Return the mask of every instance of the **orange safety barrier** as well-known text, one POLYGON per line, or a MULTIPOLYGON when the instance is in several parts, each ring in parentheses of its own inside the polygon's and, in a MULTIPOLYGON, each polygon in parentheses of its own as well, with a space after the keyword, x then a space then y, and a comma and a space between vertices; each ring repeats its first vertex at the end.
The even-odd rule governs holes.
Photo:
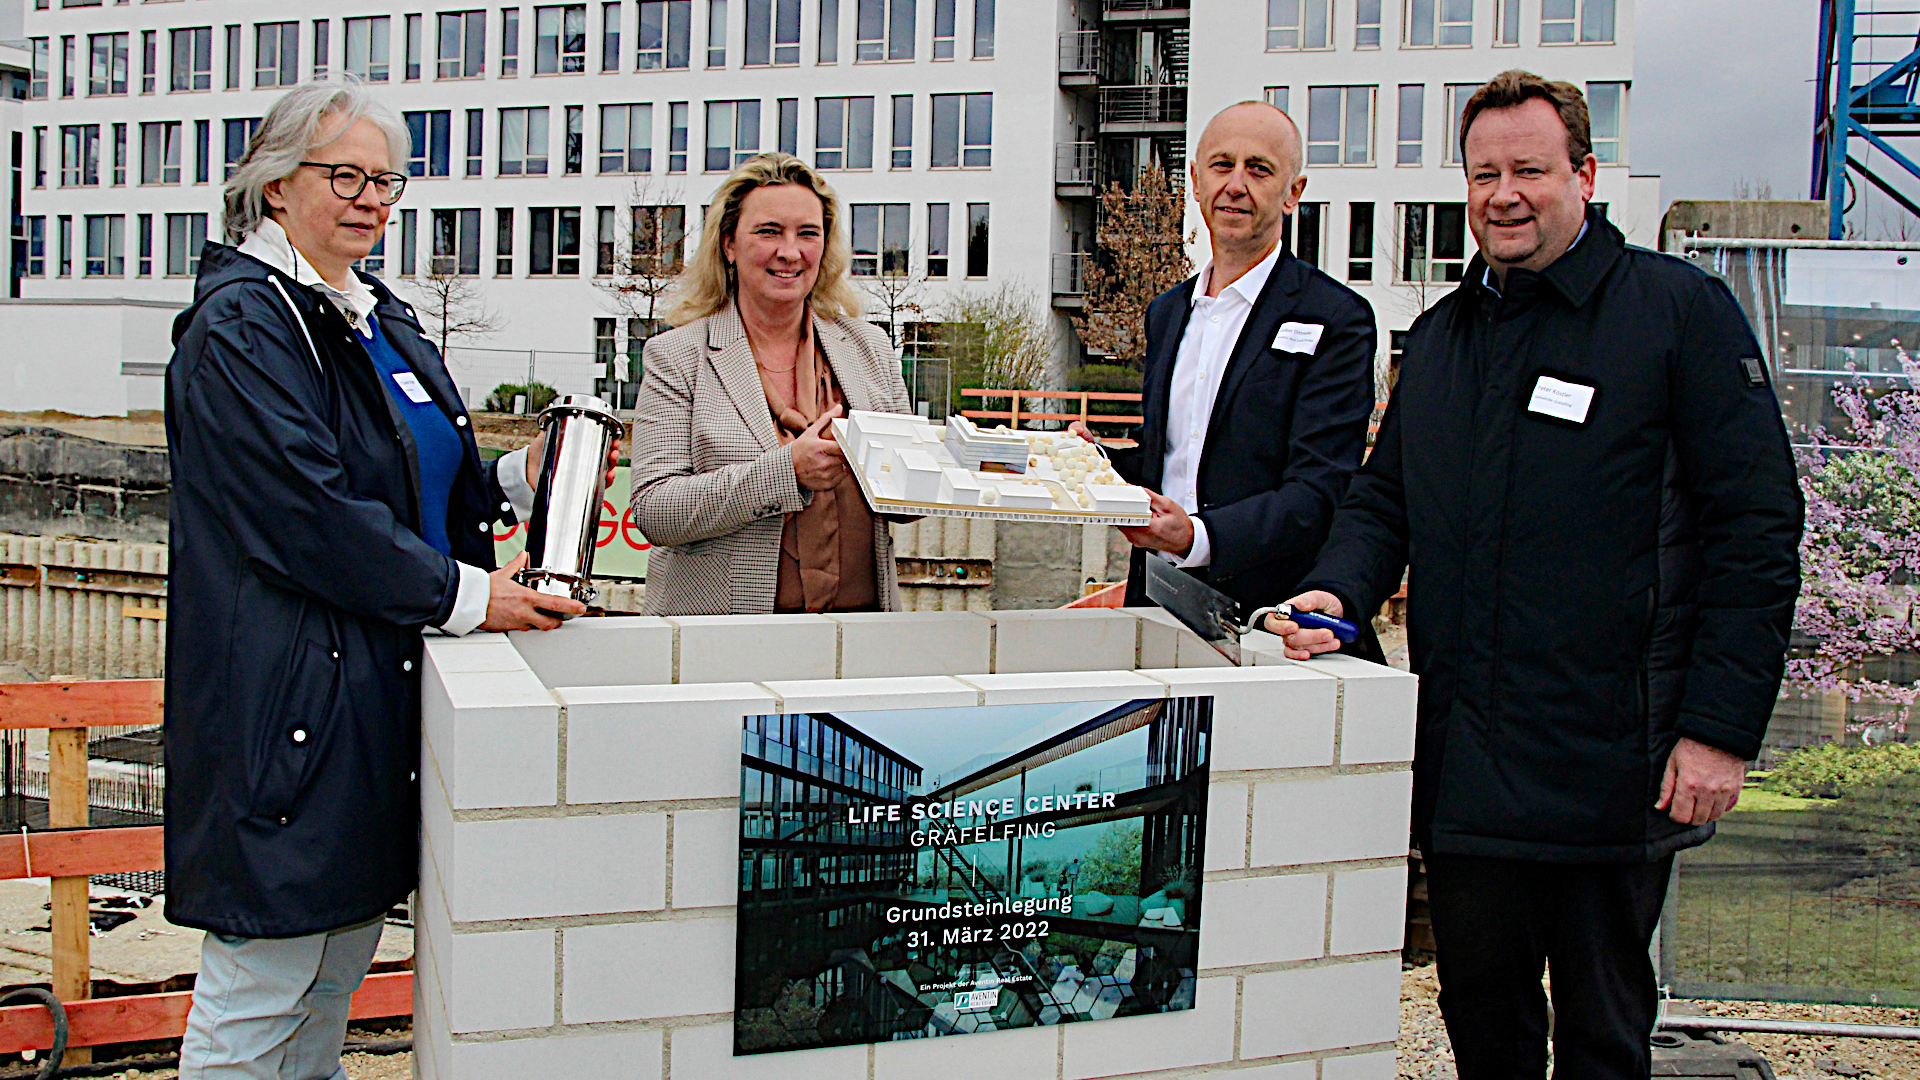
MULTIPOLYGON (((69 1026, 69 1048, 178 1038, 183 1035, 191 1002, 191 991, 80 1000, 65 1003, 69 1026)), ((368 975, 352 999, 349 1018, 357 1020, 411 1015, 414 972, 403 971, 368 975)), ((54 1027, 48 1010, 39 1005, 0 1007, 0 1054, 51 1048, 54 1027)))
POLYGON ((1117 401, 1140 402, 1143 394, 1135 392, 1063 391, 964 388, 960 392, 964 397, 985 398, 1011 398, 1011 408, 1006 411, 982 410, 962 410, 961 415, 971 419, 1006 419, 1011 427, 1018 428, 1021 420, 1081 421, 1094 423, 1136 425, 1145 422, 1142 416, 1097 414, 1089 412, 1089 401, 1117 401), (1023 411, 1020 406, 1022 399, 1078 399, 1079 412, 1045 412, 1023 411))
POLYGON ((1126 589, 1126 582, 1116 582, 1064 605, 1065 608, 1123 608, 1126 589))

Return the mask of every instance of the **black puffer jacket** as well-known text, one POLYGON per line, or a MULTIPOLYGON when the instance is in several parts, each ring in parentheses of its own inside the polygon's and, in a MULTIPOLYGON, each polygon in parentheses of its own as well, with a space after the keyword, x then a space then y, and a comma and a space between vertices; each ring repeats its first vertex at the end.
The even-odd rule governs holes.
POLYGON ((1586 236, 1544 272, 1510 271, 1503 296, 1483 284, 1484 262, 1473 260, 1464 284, 1416 322, 1374 452, 1354 481, 1306 585, 1339 594, 1349 611, 1374 611, 1410 563, 1408 619, 1413 670, 1421 676, 1415 788, 1415 838, 1435 852, 1566 862, 1646 861, 1709 838, 1713 827, 1684 828, 1654 808, 1668 755, 1679 735, 1749 758, 1757 754, 1777 694, 1799 580, 1797 551, 1803 508, 1778 406, 1748 324, 1724 284, 1674 258, 1626 246, 1618 230, 1590 209, 1586 236), (1533 406, 1543 377, 1595 390, 1583 418, 1547 415, 1533 406))

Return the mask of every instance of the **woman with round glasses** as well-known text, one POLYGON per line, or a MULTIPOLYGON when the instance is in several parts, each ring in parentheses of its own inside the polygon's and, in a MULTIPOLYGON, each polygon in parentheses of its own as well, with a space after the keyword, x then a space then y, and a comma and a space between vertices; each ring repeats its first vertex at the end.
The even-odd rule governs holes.
POLYGON ((224 189, 226 244, 205 245, 193 305, 177 319, 165 401, 172 472, 166 706, 168 918, 207 931, 180 1061, 182 1078, 346 1078, 338 1062, 352 993, 370 966, 385 914, 414 888, 418 862, 419 706, 423 632, 550 629, 583 605, 523 588, 493 564, 493 524, 528 514, 539 447, 483 464, 455 384, 409 308, 378 281, 351 268, 377 244, 406 182, 392 167, 408 159, 408 129, 361 85, 333 83, 299 86, 275 103, 224 189))

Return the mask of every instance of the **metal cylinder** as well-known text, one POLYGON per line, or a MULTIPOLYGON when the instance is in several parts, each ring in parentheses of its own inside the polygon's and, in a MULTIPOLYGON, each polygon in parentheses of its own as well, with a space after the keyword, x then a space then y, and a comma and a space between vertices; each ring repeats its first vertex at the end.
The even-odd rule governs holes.
POLYGON ((549 595, 568 597, 589 604, 596 596, 591 574, 603 505, 606 465, 610 448, 623 429, 608 404, 593 395, 568 395, 543 411, 538 421, 546 439, 528 534, 528 565, 515 576, 523 585, 549 595))

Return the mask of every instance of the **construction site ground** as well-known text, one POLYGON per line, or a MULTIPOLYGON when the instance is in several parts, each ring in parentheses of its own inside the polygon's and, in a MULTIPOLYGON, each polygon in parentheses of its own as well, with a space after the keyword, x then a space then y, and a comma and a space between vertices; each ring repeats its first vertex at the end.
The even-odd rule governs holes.
MULTIPOLYGON (((46 427, 84 438, 127 445, 164 447, 166 443, 163 415, 157 411, 137 411, 125 417, 82 417, 60 412, 0 412, 0 426, 16 425, 46 427)), ((536 417, 480 412, 473 415, 477 443, 484 449, 513 450, 529 442, 537 431, 536 417)))

